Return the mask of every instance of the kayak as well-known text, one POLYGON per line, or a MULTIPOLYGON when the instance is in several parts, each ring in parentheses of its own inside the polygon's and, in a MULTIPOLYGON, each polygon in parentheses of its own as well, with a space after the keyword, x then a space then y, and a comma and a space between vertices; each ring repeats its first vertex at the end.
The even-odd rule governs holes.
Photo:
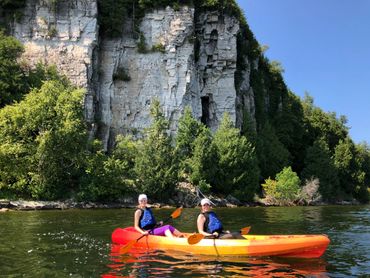
POLYGON ((113 231, 112 236, 112 242, 115 244, 124 245, 129 243, 133 243, 133 247, 151 249, 174 250, 196 254, 209 255, 236 255, 259 256, 276 256, 285 257, 308 258, 318 258, 324 254, 330 241, 326 235, 243 235, 244 239, 202 239, 198 243, 190 245, 186 239, 193 234, 188 233, 184 233, 185 238, 179 238, 177 237, 171 238, 164 236, 147 235, 138 240, 142 235, 136 231, 134 227, 128 227, 126 228, 118 228, 113 231))

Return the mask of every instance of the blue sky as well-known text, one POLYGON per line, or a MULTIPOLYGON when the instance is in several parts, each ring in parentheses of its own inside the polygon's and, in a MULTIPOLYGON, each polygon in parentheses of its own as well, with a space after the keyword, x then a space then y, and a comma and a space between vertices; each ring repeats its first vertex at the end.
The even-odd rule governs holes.
POLYGON ((303 97, 306 91, 314 98, 314 104, 327 112, 336 112, 338 117, 344 114, 348 120, 347 126, 350 127, 350 136, 357 143, 367 141, 370 145, 370 0, 265 0, 237 0, 243 10, 248 23, 258 42, 262 45, 269 45, 269 50, 264 54, 271 60, 280 61, 284 70, 284 78, 287 86, 297 95, 303 97))

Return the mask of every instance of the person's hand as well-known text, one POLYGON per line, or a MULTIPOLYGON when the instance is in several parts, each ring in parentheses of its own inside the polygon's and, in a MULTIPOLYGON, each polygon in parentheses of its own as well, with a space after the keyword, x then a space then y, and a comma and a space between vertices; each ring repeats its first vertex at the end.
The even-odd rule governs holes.
POLYGON ((219 235, 219 233, 217 232, 213 232, 212 234, 216 239, 219 235))
POLYGON ((148 235, 150 231, 145 231, 141 234, 145 235, 148 235))
POLYGON ((159 224, 159 226, 162 226, 163 225, 163 221, 160 221, 159 224))

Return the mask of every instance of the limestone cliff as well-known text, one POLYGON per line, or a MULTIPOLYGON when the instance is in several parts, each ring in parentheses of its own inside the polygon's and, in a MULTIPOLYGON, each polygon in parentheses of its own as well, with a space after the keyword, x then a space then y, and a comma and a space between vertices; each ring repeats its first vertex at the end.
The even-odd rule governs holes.
POLYGON ((203 12, 195 18, 193 7, 183 6, 176 11, 169 7, 146 13, 140 24, 141 38, 133 35, 131 30, 125 30, 121 37, 112 39, 99 35, 99 27, 97 21, 98 9, 96 0, 66 0, 55 2, 44 0, 28 0, 21 22, 13 23, 12 32, 25 46, 24 58, 34 64, 40 61, 50 64, 54 64, 77 85, 86 88, 85 108, 86 120, 90 123, 92 133, 102 139, 107 149, 113 143, 116 134, 136 133, 150 124, 149 108, 153 98, 157 98, 160 102, 166 117, 170 120, 171 133, 176 133, 178 119, 186 106, 191 106, 194 116, 209 126, 212 130, 216 130, 224 112, 228 112, 235 123, 241 127, 243 110, 245 107, 252 116, 254 112, 253 93, 249 83, 250 69, 243 70, 240 88, 235 88, 235 76, 237 57, 237 34, 239 30, 239 23, 236 18, 216 12, 203 12), (144 49, 138 47, 138 42, 145 43, 144 49))

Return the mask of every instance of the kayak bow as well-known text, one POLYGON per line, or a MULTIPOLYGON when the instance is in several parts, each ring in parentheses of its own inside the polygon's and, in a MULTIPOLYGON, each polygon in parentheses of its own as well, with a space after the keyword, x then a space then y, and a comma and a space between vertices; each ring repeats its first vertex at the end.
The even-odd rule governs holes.
MULTIPOLYGON (((330 241, 326 235, 243 235, 244 239, 202 239, 199 243, 192 245, 188 244, 187 238, 172 238, 161 236, 149 235, 134 243, 133 247, 140 248, 176 250, 195 254, 214 255, 237 255, 260 256, 277 256, 288 257, 311 258, 317 258, 323 255, 330 241)), ((131 226, 126 228, 118 228, 113 231, 112 236, 112 242, 121 245, 137 239, 140 234, 131 226)), ((184 234, 187 236, 191 236, 191 234, 184 234)))

